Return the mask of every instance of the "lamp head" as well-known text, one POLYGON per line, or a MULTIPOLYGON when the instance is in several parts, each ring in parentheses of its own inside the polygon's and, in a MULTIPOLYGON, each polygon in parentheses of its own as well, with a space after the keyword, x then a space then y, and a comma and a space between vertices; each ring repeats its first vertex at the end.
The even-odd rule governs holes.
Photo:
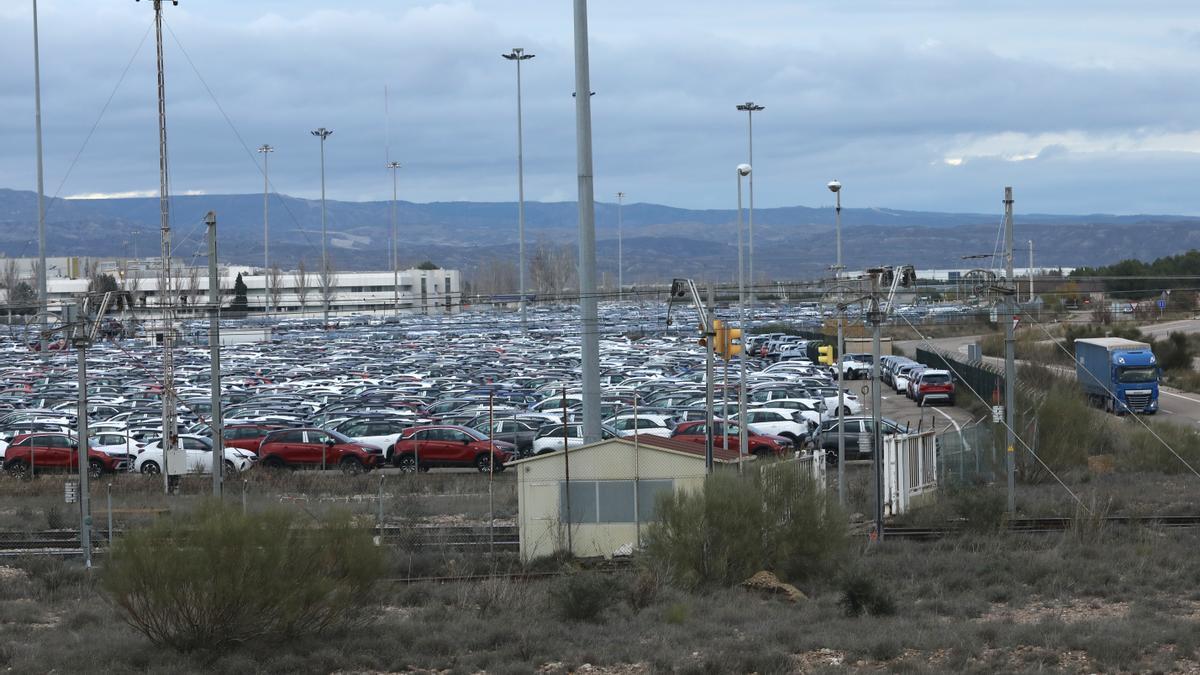
POLYGON ((834 193, 839 193, 842 186, 840 182, 836 179, 829 182, 827 186, 830 191, 834 193))
POLYGON ((737 172, 739 176, 747 176, 751 174, 752 169, 751 165, 742 163, 737 166, 737 172))

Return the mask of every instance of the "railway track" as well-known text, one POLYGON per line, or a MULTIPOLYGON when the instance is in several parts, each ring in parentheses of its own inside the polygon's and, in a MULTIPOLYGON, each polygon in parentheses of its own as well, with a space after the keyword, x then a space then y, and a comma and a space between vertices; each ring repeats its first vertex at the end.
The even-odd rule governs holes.
MULTIPOLYGON (((516 526, 506 525, 493 528, 484 526, 420 527, 388 526, 372 529, 380 545, 389 547, 470 550, 493 550, 499 552, 519 552, 519 531, 516 526)), ((22 532, 0 532, 0 559, 30 555, 82 555, 82 549, 79 532, 75 530, 49 530, 22 532)), ((93 530, 92 547, 95 552, 107 549, 108 540, 106 530, 93 530)), ((114 538, 119 539, 122 531, 118 530, 113 533, 114 538)))
MULTIPOLYGON (((1148 527, 1172 529, 1200 527, 1200 516, 1111 516, 1083 522, 1088 527, 1128 526, 1133 525, 1148 527)), ((940 527, 889 526, 884 528, 884 539, 935 540, 963 532, 966 528, 960 524, 952 524, 940 527)), ((1061 517, 1047 518, 1018 518, 1007 522, 1005 528, 1008 532, 1034 534, 1059 533, 1069 530, 1073 525, 1076 519, 1061 517)))

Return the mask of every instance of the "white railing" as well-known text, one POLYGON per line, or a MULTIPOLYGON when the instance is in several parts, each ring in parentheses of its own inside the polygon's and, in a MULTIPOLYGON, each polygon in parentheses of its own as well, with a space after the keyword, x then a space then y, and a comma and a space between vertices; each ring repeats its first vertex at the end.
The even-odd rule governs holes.
POLYGON ((883 444, 885 509, 889 515, 898 515, 906 512, 913 498, 937 490, 937 467, 936 434, 933 430, 920 433, 903 435, 899 434, 886 436, 883 444))

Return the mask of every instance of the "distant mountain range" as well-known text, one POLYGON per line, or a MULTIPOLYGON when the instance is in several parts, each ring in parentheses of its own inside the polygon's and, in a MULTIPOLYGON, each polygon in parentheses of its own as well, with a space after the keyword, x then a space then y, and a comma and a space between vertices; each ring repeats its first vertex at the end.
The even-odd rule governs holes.
MULTIPOLYGON (((992 253, 997 247, 1001 215, 923 212, 882 209, 842 209, 844 263, 851 270, 879 264, 913 264, 922 269, 975 266, 962 256, 992 253)), ((636 202, 623 207, 623 246, 626 282, 662 280, 678 274, 719 281, 735 279, 737 254, 736 212, 732 210, 693 210, 636 202)), ((1200 218, 1173 216, 1051 215, 1017 214, 1015 230, 1018 266, 1025 264, 1027 240, 1034 240, 1037 265, 1076 266, 1105 264, 1128 258, 1151 259, 1200 247, 1200 218)), ((464 270, 469 277, 494 259, 517 260, 517 207, 515 203, 445 202, 423 204, 401 201, 397 207, 401 263, 407 266, 428 259, 442 266, 464 270)), ((47 200, 47 255, 154 256, 159 251, 159 203, 157 198, 47 200)), ((799 279, 820 277, 836 257, 832 208, 758 208, 754 214, 755 271, 760 278, 799 279)), ((210 210, 218 214, 219 258, 228 263, 263 264, 263 200, 261 194, 173 196, 171 208, 175 254, 186 259, 206 257, 203 217, 210 210)), ((330 201, 326 202, 330 256, 339 270, 380 269, 388 267, 391 203, 330 201)), ((311 263, 320 260, 321 202, 274 194, 270 198, 270 247, 272 262, 288 269, 304 258, 311 263)), ((0 253, 12 257, 36 256, 36 193, 0 189, 0 253)), ((526 203, 526 240, 529 253, 538 245, 574 245, 577 231, 576 203, 526 203)), ((614 203, 597 203, 598 273, 616 277, 618 206, 614 203)))

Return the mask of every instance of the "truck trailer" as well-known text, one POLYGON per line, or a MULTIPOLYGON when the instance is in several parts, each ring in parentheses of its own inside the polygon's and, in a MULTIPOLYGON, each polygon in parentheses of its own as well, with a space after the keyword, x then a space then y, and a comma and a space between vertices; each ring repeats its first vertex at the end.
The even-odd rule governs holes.
POLYGON ((1152 414, 1158 411, 1159 383, 1160 368, 1149 344, 1120 338, 1089 338, 1075 340, 1075 358, 1078 380, 1090 404, 1116 414, 1133 413, 1152 414))

